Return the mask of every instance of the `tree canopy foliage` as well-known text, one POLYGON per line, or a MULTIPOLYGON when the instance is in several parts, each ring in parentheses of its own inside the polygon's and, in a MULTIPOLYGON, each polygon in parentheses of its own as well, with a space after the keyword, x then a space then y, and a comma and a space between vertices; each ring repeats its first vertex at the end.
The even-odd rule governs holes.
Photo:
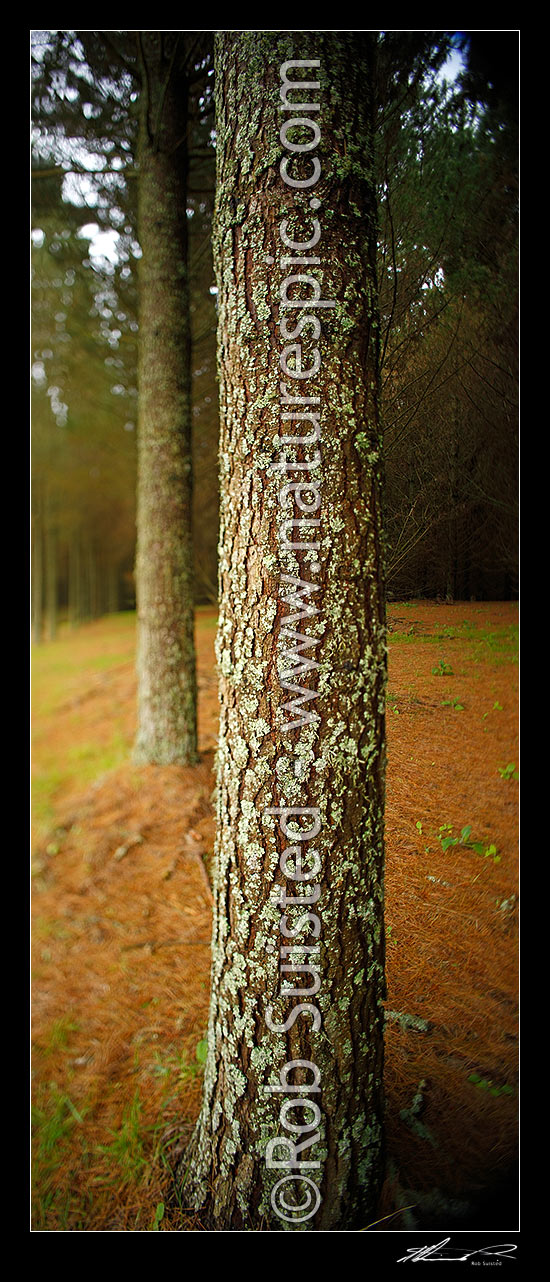
MULTIPOLYGON (((139 33, 35 32, 33 39, 33 111, 34 133, 33 182, 33 465, 34 631, 37 639, 44 634, 43 614, 48 598, 46 562, 55 582, 52 597, 74 620, 134 603, 137 387, 138 267, 141 254, 137 231, 137 149, 139 89, 139 33), (64 322, 60 320, 59 291, 63 292, 64 322)), ((217 525, 215 331, 215 304, 210 246, 214 153, 211 142, 212 118, 208 34, 201 33, 200 43, 192 36, 189 53, 199 59, 200 73, 192 90, 194 119, 188 144, 190 165, 187 214, 190 248, 194 465, 200 524, 195 516, 196 592, 199 600, 215 599, 217 525)))
MULTIPOLYGON (((382 411, 385 436, 387 583, 394 596, 507 597, 517 592, 517 36, 513 33, 390 32, 379 32, 377 82, 378 271, 382 346, 382 411)), ((56 606, 77 618, 134 603, 137 290, 136 160, 139 90, 139 32, 35 31, 32 42, 34 148, 33 163, 33 546, 37 581, 34 598, 35 635, 41 635, 48 600, 51 630, 56 606)), ((211 33, 187 33, 189 59, 204 68, 194 90, 194 124, 189 136, 188 218, 191 278, 195 588, 197 600, 216 600, 217 488, 217 393, 215 373, 215 299, 211 255, 215 139, 212 114, 211 33)))

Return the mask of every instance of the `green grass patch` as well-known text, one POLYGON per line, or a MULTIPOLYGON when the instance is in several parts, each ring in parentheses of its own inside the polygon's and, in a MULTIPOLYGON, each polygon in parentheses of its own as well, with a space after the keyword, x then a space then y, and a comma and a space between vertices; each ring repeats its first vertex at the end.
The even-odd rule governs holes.
POLYGON ((488 630, 468 621, 455 625, 447 625, 431 633, 417 632, 413 624, 410 630, 403 632, 390 632, 389 637, 389 645, 436 645, 446 641, 463 641, 473 646, 473 657, 475 661, 489 658, 496 661, 517 662, 519 635, 518 624, 510 624, 498 629, 488 630))
POLYGON ((114 769, 128 759, 131 748, 131 740, 120 731, 116 731, 107 745, 101 745, 93 741, 77 744, 67 752, 67 762, 70 767, 70 775, 74 774, 76 766, 79 780, 85 783, 110 770, 114 769))
POLYGON ((62 627, 56 640, 32 646, 31 689, 34 718, 50 715, 68 700, 77 688, 81 691, 87 679, 99 672, 107 671, 134 660, 136 620, 134 611, 110 616, 72 630, 66 625, 62 627))
POLYGON ((54 799, 57 791, 63 784, 65 777, 65 772, 59 767, 42 773, 32 783, 32 804, 33 820, 39 829, 45 831, 50 829, 55 821, 54 799))
POLYGON ((111 1180, 117 1186, 140 1181, 151 1161, 146 1151, 146 1131, 151 1128, 145 1128, 142 1118, 142 1105, 138 1088, 133 1097, 124 1110, 120 1128, 116 1131, 111 1131, 112 1139, 109 1144, 98 1146, 98 1152, 108 1159, 108 1163, 112 1170, 106 1177, 107 1181, 111 1180))
POLYGON ((60 1050, 67 1050, 72 1033, 79 1032, 80 1024, 69 1016, 63 1016, 54 1020, 48 1032, 44 1048, 45 1054, 53 1054, 60 1050))
POLYGON ((195 609, 196 624, 198 631, 211 631, 217 629, 218 619, 218 612, 214 607, 208 606, 200 606, 195 609))
POLYGON ((41 1084, 38 1089, 35 1103, 31 1111, 32 1145, 32 1163, 31 1174, 34 1229, 39 1230, 48 1229, 52 1223, 60 1230, 68 1227, 74 1196, 71 1188, 67 1189, 63 1173, 74 1130, 84 1125, 85 1109, 78 1110, 68 1095, 60 1090, 55 1082, 41 1084))
POLYGON ((128 760, 131 749, 131 740, 119 730, 115 729, 111 738, 106 745, 93 740, 75 745, 63 754, 56 765, 37 774, 32 783, 31 791, 33 823, 41 836, 49 832, 56 822, 56 796, 63 788, 74 783, 76 778, 79 787, 84 786, 109 771, 116 768, 128 760))
POLYGON ((519 629, 517 624, 511 624, 506 627, 492 631, 486 630, 474 638, 475 642, 474 658, 477 660, 490 658, 494 662, 517 662, 519 647, 519 629))

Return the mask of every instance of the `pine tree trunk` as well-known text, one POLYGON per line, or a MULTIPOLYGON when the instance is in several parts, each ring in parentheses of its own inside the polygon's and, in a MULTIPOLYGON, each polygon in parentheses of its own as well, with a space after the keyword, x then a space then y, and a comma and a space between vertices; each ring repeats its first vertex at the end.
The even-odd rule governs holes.
POLYGON ((136 588, 138 612, 138 727, 134 756, 138 762, 185 763, 196 761, 197 745, 191 514, 192 504, 189 289, 188 277, 186 195, 187 167, 187 89, 179 67, 175 33, 139 32, 142 61, 138 215, 141 250, 140 287, 137 556, 136 561, 136 588))
MULTIPOLYGON (((332 1231, 364 1228, 375 1216, 382 1162, 384 689, 386 652, 380 524, 381 476, 375 262, 376 234, 372 133, 372 38, 369 34, 241 32, 217 35, 217 195, 215 252, 218 282, 221 413, 221 609, 218 638, 221 707, 211 1003, 202 1113, 180 1173, 184 1203, 198 1209, 204 1226, 221 1231, 332 1231), (291 78, 320 82, 320 88, 291 92, 288 102, 320 102, 318 149, 299 155, 282 147, 278 131, 292 114, 304 119, 306 108, 280 112, 281 65, 290 59, 319 59, 320 66, 289 71, 291 78), (303 377, 298 378, 297 353, 282 354, 302 314, 320 318, 320 338, 310 323, 300 339, 303 377), (290 188, 280 177, 279 161, 290 156, 287 173, 306 183, 319 156, 322 174, 314 187, 290 188), (304 312, 280 304, 298 296, 322 301, 304 312), (320 265, 280 263, 280 256, 319 257, 320 265), (289 275, 302 272, 309 280, 282 285, 289 275)), ((290 142, 315 136, 310 128, 285 135, 290 142)))
POLYGON ((107 612, 112 614, 118 612, 119 606, 119 591, 118 566, 111 562, 107 568, 107 612))
POLYGON ((93 546, 90 542, 88 546, 87 566, 88 578, 89 604, 89 614, 91 619, 96 619, 98 616, 98 600, 97 563, 93 546))
POLYGON ((80 621, 80 546, 78 533, 74 532, 70 536, 69 547, 68 576, 68 619, 70 628, 75 629, 80 621))
POLYGON ((458 413, 456 399, 453 398, 452 407, 455 417, 453 421, 452 440, 452 447, 450 451, 448 483, 448 509, 446 551, 445 572, 445 596, 447 601, 454 601, 457 596, 458 562, 458 521, 457 514, 459 470, 458 466, 459 450, 459 443, 457 423, 456 417, 458 413))
POLYGON ((89 565, 88 546, 85 538, 83 538, 81 544, 80 579, 81 620, 86 621, 91 618, 90 583, 89 578, 89 565))
POLYGON ((51 528, 47 528, 45 541, 46 545, 46 622, 48 640, 55 640, 57 633, 57 541, 55 531, 51 528))
POLYGON ((44 594, 43 571, 43 535, 40 514, 33 524, 33 581, 32 598, 33 616, 32 620, 33 632, 33 639, 36 644, 40 644, 43 636, 43 598, 44 594))

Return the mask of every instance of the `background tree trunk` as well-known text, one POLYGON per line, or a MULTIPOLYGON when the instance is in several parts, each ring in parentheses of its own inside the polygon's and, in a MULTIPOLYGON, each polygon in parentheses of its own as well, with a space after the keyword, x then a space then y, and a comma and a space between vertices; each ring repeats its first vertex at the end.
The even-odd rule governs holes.
POLYGON ((119 587, 118 566, 115 562, 110 562, 107 567, 107 613, 116 613, 119 609, 119 587))
MULTIPOLYGON (((373 37, 369 34, 242 32, 217 35, 217 198, 215 242, 219 308, 219 361, 221 404, 221 609, 218 638, 221 703, 212 985, 203 1109, 181 1173, 184 1201, 200 1210, 202 1223, 217 1230, 339 1230, 365 1227, 375 1215, 382 1159, 383 837, 385 636, 380 525, 381 479, 375 262, 376 228, 372 144, 373 37), (320 1162, 310 1173, 321 1189, 321 1207, 308 1221, 285 1222, 273 1210, 270 1193, 285 1171, 266 1168, 266 1144, 282 1131, 279 1113, 284 1095, 264 1091, 287 1061, 312 1061, 321 1074, 319 1140, 305 1155, 320 1162), (294 79, 320 80, 321 89, 291 94, 290 101, 319 101, 321 179, 311 190, 290 190, 279 175, 281 123, 294 113, 280 112, 280 67, 289 59, 320 59, 320 68, 293 72, 294 79), (322 298, 337 305, 321 312, 320 373, 306 382, 281 374, 280 284, 290 271, 313 272, 322 283, 322 298), (284 1031, 297 996, 281 995, 282 987, 311 985, 311 974, 281 973, 282 911, 273 894, 305 895, 318 881, 321 895, 312 912, 321 920, 319 960, 303 910, 289 908, 287 921, 303 949, 298 962, 319 964, 321 987, 312 999, 323 1016, 320 1029, 303 1013, 284 1031), (322 868, 312 881, 289 881, 278 861, 288 845, 270 808, 282 805, 318 809, 322 828, 314 843, 322 868), (282 505, 281 487, 300 478, 320 486, 320 530, 296 526, 290 537, 312 542, 312 550, 283 551, 280 523, 303 515, 291 500, 282 505), (319 397, 321 440, 315 444, 281 444, 282 435, 312 434, 312 422, 281 421, 281 382, 291 395, 319 397), (312 239, 312 196, 319 202, 320 240, 309 253, 321 258, 320 268, 279 266, 281 221, 296 244, 312 239), (318 690, 311 722, 283 731, 296 714, 282 710, 290 695, 283 680, 318 690), (306 654, 317 660, 306 679, 284 652, 292 649, 290 628, 318 641, 306 654), (304 619, 284 574, 314 585, 304 601, 318 608, 304 619), (318 446, 322 458, 317 471, 276 472, 274 460, 311 461, 318 446)), ((292 159, 291 173, 311 173, 312 153, 292 159)), ((303 369, 311 367, 314 342, 304 331, 303 369)), ((297 1121, 307 1125, 313 1115, 305 1109, 297 1121)))
POLYGON ((137 552, 136 557, 136 588, 138 611, 138 728, 134 754, 137 762, 184 763, 196 761, 197 747, 191 516, 192 484, 191 455, 190 348, 186 196, 187 162, 187 86, 181 72, 177 33, 138 32, 140 45, 142 82, 139 152, 138 226, 141 250, 140 287, 137 552))
POLYGON ((69 545, 68 576, 68 621, 71 629, 75 629, 81 621, 80 560, 80 541, 78 531, 72 531, 70 536, 69 545))
POLYGON ((97 563, 94 545, 90 542, 87 549, 87 575, 88 587, 89 609, 89 615, 91 619, 97 618, 100 612, 98 608, 98 584, 97 563))
POLYGON ((43 535, 41 515, 40 510, 33 523, 33 538, 32 542, 33 554, 32 620, 33 639, 36 644, 41 643, 43 635, 43 600, 44 596, 43 567, 43 535))
POLYGON ((57 633, 57 537, 55 529, 47 525, 45 541, 46 545, 46 624, 48 640, 55 640, 57 633))

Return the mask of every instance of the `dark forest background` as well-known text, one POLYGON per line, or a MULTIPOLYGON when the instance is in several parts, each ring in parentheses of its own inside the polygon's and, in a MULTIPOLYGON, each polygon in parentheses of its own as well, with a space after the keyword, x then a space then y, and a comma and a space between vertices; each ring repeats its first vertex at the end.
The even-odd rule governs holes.
MULTIPOLYGON (((381 321, 381 386, 385 444, 387 589, 392 598, 511 599, 518 590, 517 435, 517 227, 518 221, 517 34, 498 32, 380 32, 377 89, 378 278, 381 321)), ((54 637, 60 618, 75 624, 105 613, 134 608, 138 300, 137 175, 136 160, 138 90, 135 77, 135 32, 33 32, 32 39, 33 160, 32 203, 32 502, 33 632, 36 641, 54 637)), ((186 33, 194 69, 187 140, 189 253, 191 285, 195 602, 217 601, 218 423, 216 368, 216 303, 211 247, 215 179, 212 32, 186 33)))

